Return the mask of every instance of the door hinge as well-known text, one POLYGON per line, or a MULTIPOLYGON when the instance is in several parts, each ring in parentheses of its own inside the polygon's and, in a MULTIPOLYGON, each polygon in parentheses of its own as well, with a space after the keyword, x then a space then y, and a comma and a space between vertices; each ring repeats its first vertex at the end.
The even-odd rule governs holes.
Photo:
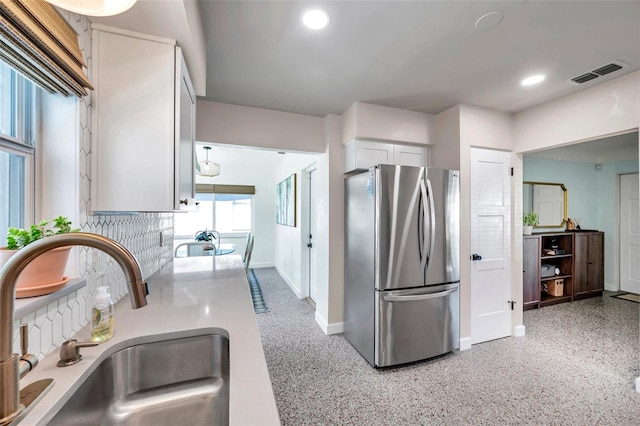
POLYGON ((512 166, 510 169, 510 175, 513 176, 514 176, 514 169, 512 166))
POLYGON ((511 310, 514 310, 514 304, 518 302, 515 301, 507 301, 507 304, 508 302, 511 306, 511 310))

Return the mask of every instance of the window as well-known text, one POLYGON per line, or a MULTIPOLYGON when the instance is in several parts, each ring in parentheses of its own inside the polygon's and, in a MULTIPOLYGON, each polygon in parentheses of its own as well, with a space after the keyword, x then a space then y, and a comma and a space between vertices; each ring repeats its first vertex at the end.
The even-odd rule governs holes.
POLYGON ((198 211, 185 214, 175 214, 175 236, 193 236, 198 231, 206 229, 211 230, 215 230, 222 234, 226 233, 243 232, 251 231, 252 209, 252 196, 248 194, 227 194, 205 193, 196 193, 196 200, 199 204, 198 211))
POLYGON ((27 221, 31 219, 34 206, 34 161, 36 118, 36 87, 29 81, 22 77, 7 65, 0 61, 0 246, 4 246, 6 242, 6 235, 9 227, 24 227, 27 221))

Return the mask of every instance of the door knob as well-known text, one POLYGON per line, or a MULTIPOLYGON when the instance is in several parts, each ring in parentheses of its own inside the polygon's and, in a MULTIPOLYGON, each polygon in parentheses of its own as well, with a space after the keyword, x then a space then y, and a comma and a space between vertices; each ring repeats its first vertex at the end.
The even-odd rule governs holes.
POLYGON ((472 253, 472 260, 474 261, 478 261, 482 260, 482 256, 479 255, 474 253, 473 255, 472 253))

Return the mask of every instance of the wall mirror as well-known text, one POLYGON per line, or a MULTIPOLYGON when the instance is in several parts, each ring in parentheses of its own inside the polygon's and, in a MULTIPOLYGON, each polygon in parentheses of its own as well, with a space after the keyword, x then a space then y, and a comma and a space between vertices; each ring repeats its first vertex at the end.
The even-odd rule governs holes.
POLYGON ((539 224, 537 228, 564 227, 567 221, 568 215, 568 208, 567 204, 568 196, 566 187, 561 183, 531 182, 525 181, 523 184, 523 212, 534 211, 538 213, 539 217, 539 224))

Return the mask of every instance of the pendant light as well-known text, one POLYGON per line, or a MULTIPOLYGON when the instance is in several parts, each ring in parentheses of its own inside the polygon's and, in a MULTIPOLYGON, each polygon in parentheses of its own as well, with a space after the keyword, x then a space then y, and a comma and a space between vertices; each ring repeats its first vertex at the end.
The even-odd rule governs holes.
POLYGON ((124 12, 131 8, 135 4, 137 0, 45 0, 53 5, 72 12, 88 16, 110 16, 119 14, 124 12))
POLYGON ((209 146, 204 146, 203 148, 206 153, 206 160, 198 162, 199 167, 201 176, 209 176, 211 177, 220 175, 220 165, 214 162, 209 161, 208 157, 208 153, 212 148, 209 146))

